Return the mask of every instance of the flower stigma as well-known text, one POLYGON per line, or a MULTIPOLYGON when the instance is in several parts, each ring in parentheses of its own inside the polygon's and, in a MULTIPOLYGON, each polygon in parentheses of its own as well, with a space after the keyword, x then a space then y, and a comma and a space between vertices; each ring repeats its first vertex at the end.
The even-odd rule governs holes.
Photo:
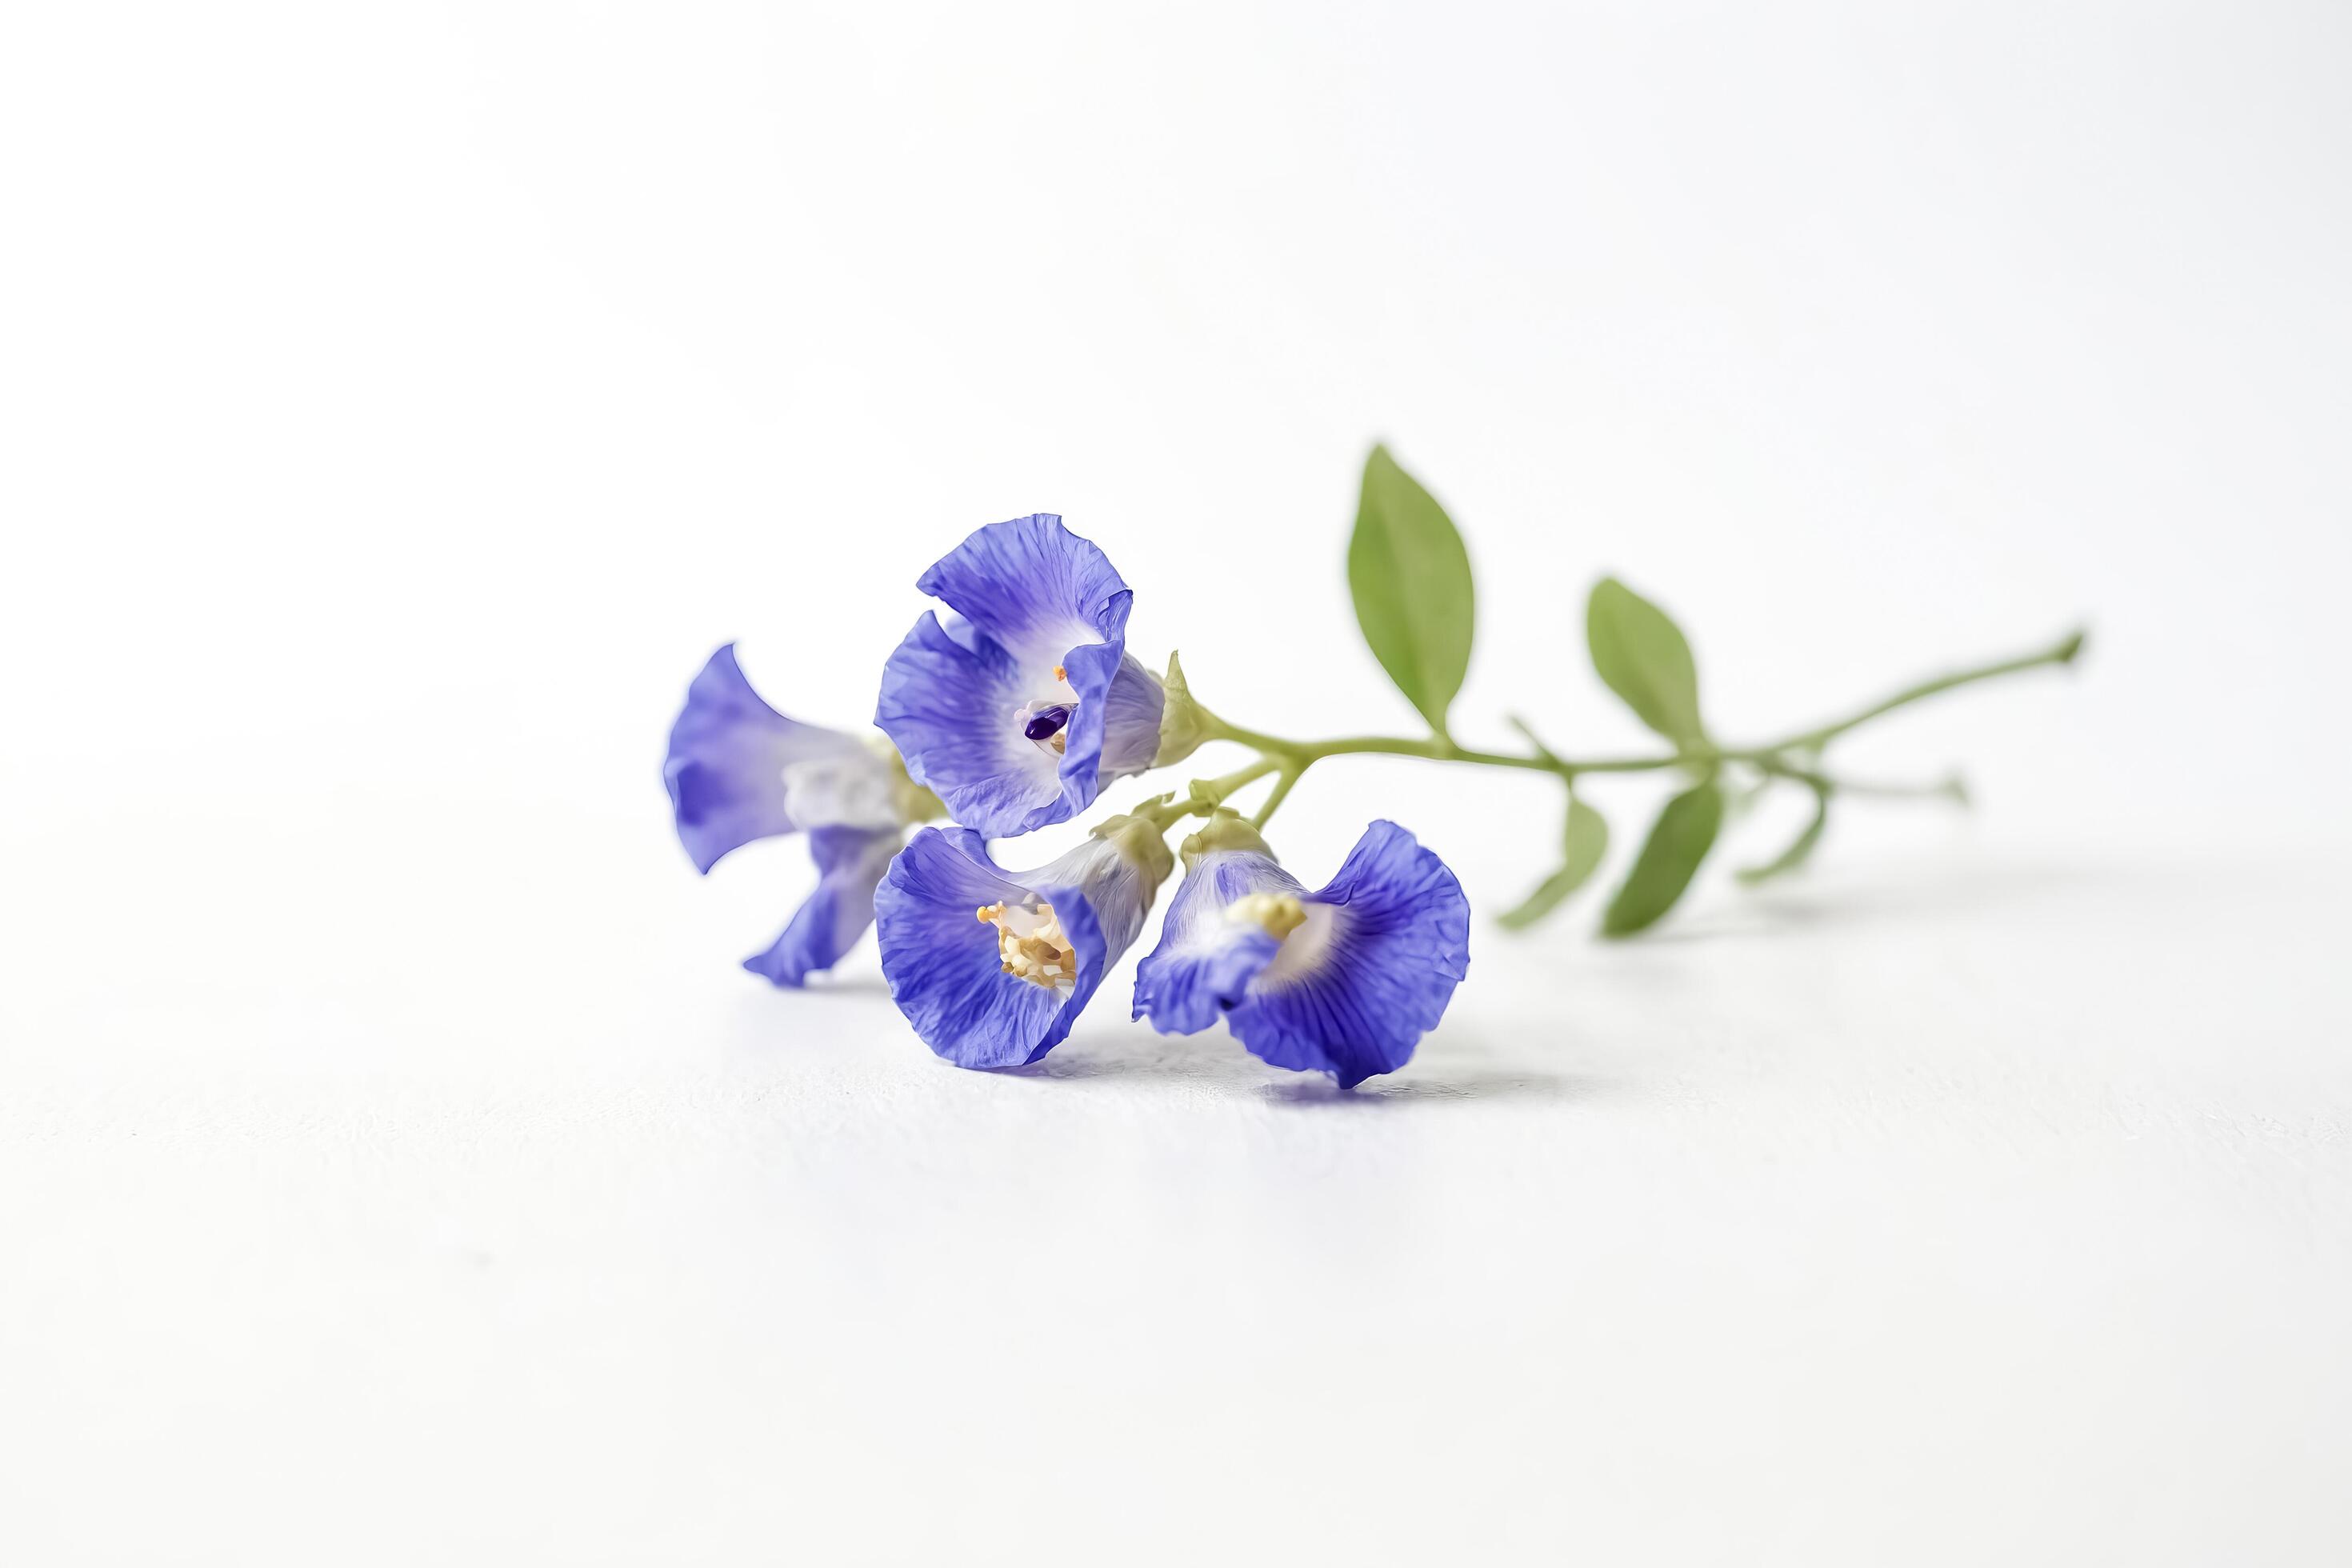
POLYGON ((1056 702, 1020 709, 1013 716, 1026 739, 1056 755, 1064 754, 1067 742, 1066 730, 1074 711, 1074 704, 1056 702))
POLYGON ((1026 738, 1037 742, 1046 741, 1066 727, 1072 710, 1067 705, 1054 704, 1036 710, 1024 723, 1024 731, 1026 738))
POLYGON ((1001 902, 976 909, 978 922, 996 926, 1002 972, 1052 992, 1075 984, 1079 971, 1076 955, 1050 904, 1010 905, 1001 902))

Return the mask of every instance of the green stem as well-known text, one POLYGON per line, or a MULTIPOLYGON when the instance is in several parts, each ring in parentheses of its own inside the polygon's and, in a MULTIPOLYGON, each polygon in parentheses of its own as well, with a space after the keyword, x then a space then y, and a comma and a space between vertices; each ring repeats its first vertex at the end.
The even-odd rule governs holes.
POLYGON ((1819 751, 1833 739, 1889 712, 1955 688, 2050 665, 2069 664, 2079 655, 2084 635, 2078 631, 2039 652, 1953 672, 1916 684, 1843 720, 1797 733, 1771 744, 1748 748, 1683 747, 1665 756, 1572 760, 1555 755, 1520 721, 1512 721, 1534 749, 1527 755, 1461 748, 1446 737, 1355 736, 1312 742, 1290 741, 1238 726, 1202 710, 1209 736, 1252 747, 1261 753, 1255 763, 1195 787, 1196 798, 1206 791, 1212 806, 1239 786, 1272 772, 1278 773, 1276 787, 1252 820, 1262 828, 1309 766, 1327 758, 1347 755, 1393 755, 1548 773, 1571 784, 1581 774, 1652 772, 1678 768, 1705 771, 1725 762, 1747 763, 1769 775, 1801 781, 1819 790, 1834 789, 1847 794, 1909 797, 1942 795, 1966 802, 1965 789, 1957 777, 1931 786, 1856 784, 1835 780, 1787 762, 1785 752, 1819 751))
POLYGON ((1210 712, 1203 707, 1199 710, 1206 739, 1228 741, 1245 745, 1267 754, 1287 755, 1296 752, 1298 743, 1286 741, 1233 724, 1210 712))
POLYGON ((1277 778, 1274 788, 1252 819, 1252 826, 1262 830, 1305 771, 1306 763, 1301 763, 1294 767, 1285 767, 1277 778))
POLYGON ((1183 799, 1168 793, 1139 803, 1127 814, 1150 822, 1163 831, 1190 816, 1211 815, 1232 793, 1269 773, 1286 769, 1286 764, 1276 757, 1262 755, 1243 767, 1213 779, 1192 781, 1183 799))
POLYGON ((1204 800, 1212 809, 1233 793, 1261 777, 1282 769, 1285 763, 1274 756, 1263 755, 1242 768, 1212 780, 1193 782, 1191 792, 1194 800, 1204 800))
POLYGON ((2068 665, 2079 655, 2085 635, 2078 629, 2048 649, 2014 658, 1957 671, 1918 683, 1847 718, 1791 737, 1769 750, 1819 750, 1832 739, 1895 710, 1958 687, 2049 665, 2068 665))
MULTIPOLYGON (((1677 753, 1664 757, 1601 759, 1570 762, 1546 754, 1524 756, 1464 748, 1444 740, 1381 736, 1343 737, 1317 742, 1286 741, 1235 726, 1212 716, 1209 720, 1210 737, 1235 742, 1304 768, 1315 762, 1339 755, 1385 754, 1552 773, 1567 776, 1586 773, 1621 773, 1661 770, 1702 760, 1702 753, 1677 753)), ((1746 753, 1722 752, 1706 755, 1738 757, 1746 753)))
POLYGON ((1933 784, 1888 783, 1854 780, 1849 777, 1832 777, 1815 770, 1773 759, 1756 762, 1755 765, 1767 776, 1801 783, 1822 795, 1835 794, 1865 798, 1903 799, 1947 799, 1964 805, 1970 803, 1964 779, 1957 772, 1933 784))

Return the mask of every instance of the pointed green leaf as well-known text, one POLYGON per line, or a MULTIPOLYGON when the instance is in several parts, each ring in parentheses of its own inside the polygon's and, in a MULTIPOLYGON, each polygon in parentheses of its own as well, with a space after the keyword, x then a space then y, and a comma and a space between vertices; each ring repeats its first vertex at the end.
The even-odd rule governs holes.
POLYGON ((1753 886, 1787 874, 1799 868, 1807 861, 1823 835, 1828 816, 1830 795, 1827 790, 1817 788, 1815 812, 1811 821, 1795 840, 1778 857, 1767 863, 1740 869, 1734 874, 1741 884, 1753 886))
POLYGON ((1683 746, 1703 739, 1695 663, 1688 643, 1670 617, 1654 605, 1612 577, 1596 584, 1588 605, 1588 638, 1594 667, 1606 684, 1653 730, 1683 746))
POLYGON ((1569 805, 1564 835, 1564 864, 1542 883, 1520 905, 1499 917, 1499 924, 1513 931, 1527 929, 1545 918, 1564 900, 1590 879, 1604 857, 1609 837, 1606 822, 1597 811, 1571 795, 1569 805))
POLYGON ((1458 531, 1434 499, 1394 461, 1383 445, 1375 447, 1365 464, 1358 516, 1348 555, 1349 579, 1357 616, 1367 643, 1392 680, 1440 736, 1446 732, 1446 712, 1466 673, 1475 629, 1475 595, 1468 556, 1458 531))
POLYGON ((1711 778, 1669 801, 1656 820, 1632 868, 1606 910, 1601 928, 1605 936, 1623 936, 1643 930, 1664 915, 1683 894, 1717 838, 1725 808, 1721 787, 1711 778))

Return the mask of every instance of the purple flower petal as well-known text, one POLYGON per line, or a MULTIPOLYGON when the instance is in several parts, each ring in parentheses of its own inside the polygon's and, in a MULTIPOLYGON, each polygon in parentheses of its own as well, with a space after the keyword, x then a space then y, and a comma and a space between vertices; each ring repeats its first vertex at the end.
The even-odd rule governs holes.
POLYGON ((1258 924, 1226 920, 1229 906, 1250 894, 1263 892, 1306 897, 1306 889, 1268 854, 1229 849, 1202 855, 1189 869, 1163 920, 1160 943, 1138 964, 1131 1016, 1149 1019, 1159 1032, 1190 1034, 1207 1028, 1244 998, 1248 986, 1280 951, 1280 940, 1258 924))
POLYGON ((1139 933, 1158 881, 1108 840, 1095 837, 1049 865, 1031 872, 1007 872, 990 860, 982 836, 967 828, 920 830, 892 863, 876 896, 877 938, 894 999, 932 1051, 961 1067, 1002 1068, 1034 1061, 1064 1039, 1110 968, 1139 933), (1005 972, 997 925, 980 917, 979 910, 997 905, 1050 912, 1075 962, 1075 976, 1051 988, 1005 972))
POLYGON ((1124 637, 1132 595, 1099 549, 1066 531, 1057 516, 1039 514, 981 528, 923 574, 918 586, 945 602, 961 619, 946 623, 927 612, 887 663, 875 720, 898 745, 914 779, 937 793, 957 820, 994 837, 1013 836, 1074 816, 1092 804, 1104 783, 1148 768, 1157 752, 1163 694, 1158 681, 1125 652, 1124 637), (1038 712, 1067 707, 1066 721, 1033 740, 1026 732, 1038 712))
POLYGON ((1402 827, 1383 820, 1370 825, 1329 885, 1307 894, 1267 855, 1232 849, 1205 854, 1194 862, 1171 907, 1160 943, 1138 968, 1136 1010, 1164 1032, 1195 1032, 1222 1015, 1246 1048, 1275 1066, 1329 1073, 1346 1088, 1404 1065, 1423 1035, 1436 1025, 1467 967, 1468 904, 1451 871, 1402 827), (1256 922, 1227 921, 1224 911, 1251 893, 1289 893, 1306 906, 1307 922, 1276 940, 1256 922))
POLYGON ((809 973, 832 968, 875 920, 875 890, 899 847, 901 829, 874 831, 853 827, 833 826, 812 829, 809 835, 811 849, 820 873, 818 884, 770 949, 744 961, 743 967, 780 986, 800 987, 809 973))
POLYGON ((825 824, 806 818, 852 815, 859 826, 879 827, 896 820, 887 812, 891 770, 856 736, 789 720, 763 702, 742 676, 730 643, 717 649, 690 685, 686 703, 672 729, 663 772, 677 834, 698 870, 706 872, 728 852, 756 839, 825 824), (812 800, 835 803, 827 810, 796 815, 791 774, 797 773, 807 782, 812 800))

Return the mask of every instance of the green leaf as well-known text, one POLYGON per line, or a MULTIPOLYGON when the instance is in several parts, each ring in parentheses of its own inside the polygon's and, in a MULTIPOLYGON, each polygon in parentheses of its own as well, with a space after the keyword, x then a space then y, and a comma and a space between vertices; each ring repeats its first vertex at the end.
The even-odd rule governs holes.
POLYGON ((1440 736, 1446 734, 1446 712, 1465 676, 1475 633, 1475 594, 1468 555, 1458 531, 1435 500, 1394 461, 1383 445, 1375 447, 1365 463, 1358 516, 1348 555, 1349 580, 1359 623, 1368 644, 1392 680, 1440 736))
POLYGON ((1588 638, 1594 667, 1605 683, 1652 729, 1682 746, 1703 740, 1695 664, 1689 645, 1673 621, 1662 610, 1613 578, 1605 578, 1592 589, 1588 606, 1588 638))
POLYGON ((1544 918, 1590 878, 1602 860, 1610 837, 1606 822, 1597 811, 1571 795, 1569 805, 1564 834, 1564 865, 1538 886, 1520 905, 1499 917, 1499 924, 1513 931, 1528 929, 1544 918))
POLYGON ((1632 868, 1603 915, 1602 933, 1613 937, 1627 935, 1648 927, 1670 910, 1686 889, 1717 838, 1724 811, 1724 796, 1718 784, 1712 778, 1669 800, 1656 820, 1632 868))
POLYGON ((1734 874, 1743 885, 1753 886, 1790 873, 1801 868, 1808 859, 1822 837, 1826 826, 1830 799, 1829 791, 1817 788, 1815 812, 1811 820, 1800 835, 1779 857, 1765 864, 1741 868, 1734 874))

